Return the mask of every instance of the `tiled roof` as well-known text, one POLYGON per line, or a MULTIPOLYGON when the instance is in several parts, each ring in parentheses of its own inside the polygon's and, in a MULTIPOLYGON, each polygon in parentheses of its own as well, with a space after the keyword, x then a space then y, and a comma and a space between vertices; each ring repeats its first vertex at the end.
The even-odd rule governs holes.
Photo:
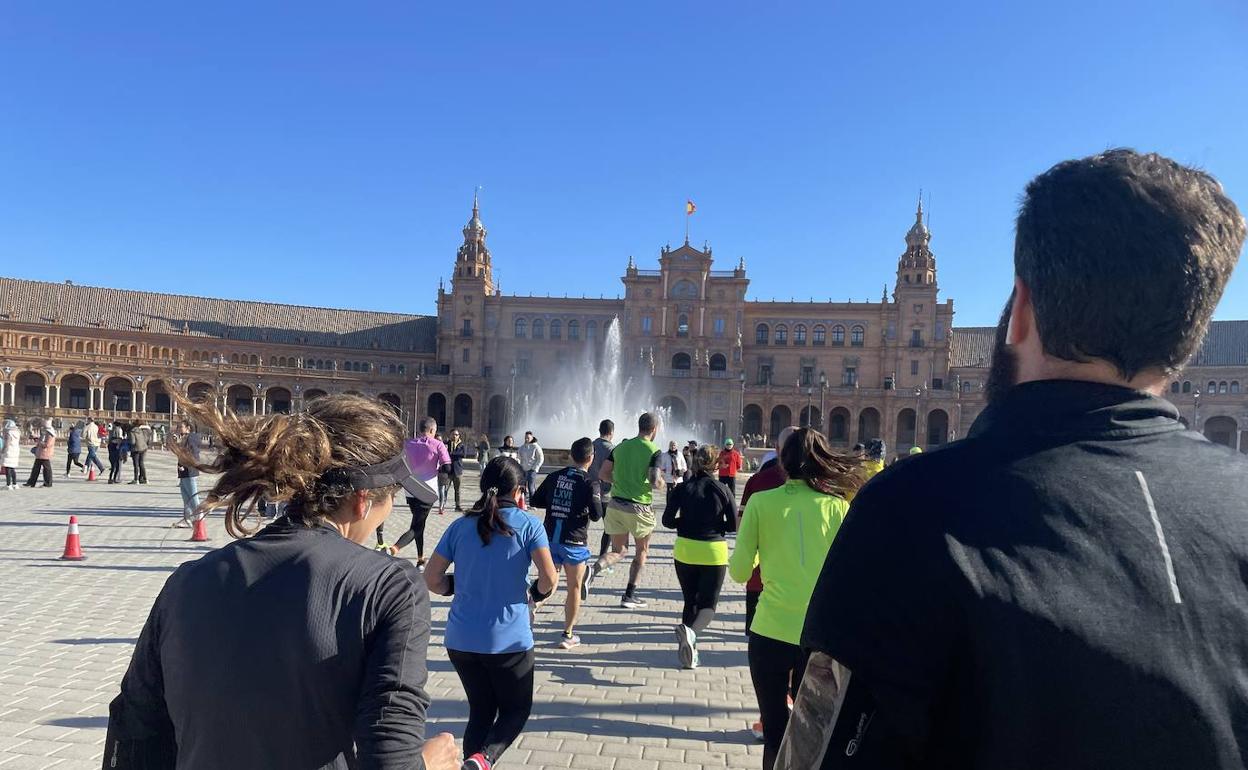
MULTIPOLYGON (((1199 350, 1187 366, 1192 367, 1248 366, 1248 321, 1242 320, 1212 321, 1199 350)), ((995 327, 965 327, 954 329, 952 337, 952 367, 989 367, 995 334, 995 327)))
POLYGON ((951 346, 951 367, 980 367, 987 368, 990 364, 996 327, 965 327, 952 329, 951 346))
POLYGON ((217 299, 5 278, 0 278, 0 322, 55 323, 68 327, 114 329, 196 337, 300 345, 424 353, 436 352, 436 317, 299 306, 252 301, 217 299))

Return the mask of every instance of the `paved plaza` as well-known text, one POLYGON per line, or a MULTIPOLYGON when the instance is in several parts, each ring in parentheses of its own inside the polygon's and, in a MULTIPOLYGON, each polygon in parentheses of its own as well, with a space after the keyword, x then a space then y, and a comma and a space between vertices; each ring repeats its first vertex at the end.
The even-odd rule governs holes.
MULTIPOLYGON (((77 472, 67 481, 57 476, 54 487, 0 491, 0 693, 0 768, 100 768, 109 701, 114 697, 142 625, 158 591, 175 567, 229 541, 219 516, 209 517, 210 543, 190 543, 188 530, 168 528, 181 509, 172 455, 150 452, 148 486, 108 486, 102 481, 87 483, 77 472), (78 515, 86 562, 59 562, 69 515, 78 515)), ((582 647, 567 652, 557 647, 562 617, 562 588, 539 612, 536 627, 538 663, 534 712, 523 735, 502 760, 502 768, 603 768, 617 770, 674 770, 678 768, 758 768, 762 750, 747 731, 756 714, 743 633, 744 595, 741 585, 726 583, 717 621, 704 633, 699 670, 679 670, 672 627, 679 620, 680 596, 672 562, 672 533, 658 532, 639 594, 651 603, 645 611, 626 610, 617 606, 627 573, 627 562, 599 580, 579 623, 582 647)), ((430 730, 462 734, 468 707, 441 640, 449 600, 434 596, 433 631, 430 647, 430 730)), ((257 640, 250 659, 240 660, 240 673, 282 653, 257 640)), ((429 551, 456 514, 430 516, 427 538, 429 551)), ((395 535, 407 524, 409 513, 400 500, 388 525, 395 535)), ((475 498, 477 476, 471 468, 464 479, 465 503, 475 498)), ((257 729, 279 715, 256 714, 257 729)))

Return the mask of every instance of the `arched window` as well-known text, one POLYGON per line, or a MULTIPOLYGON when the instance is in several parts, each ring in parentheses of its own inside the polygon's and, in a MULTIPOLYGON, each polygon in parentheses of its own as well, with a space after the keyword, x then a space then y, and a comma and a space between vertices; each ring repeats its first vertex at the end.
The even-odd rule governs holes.
POLYGON ((580 328, 579 321, 573 319, 568 322, 568 339, 572 341, 578 341, 580 338, 580 328))
POLYGON ((764 323, 761 323, 756 326, 756 344, 765 345, 769 342, 770 330, 768 325, 764 323))
POLYGON ((557 340, 562 338, 562 322, 558 319, 551 320, 549 329, 550 333, 550 339, 557 340))
POLYGON ((812 344, 821 346, 826 344, 826 327, 821 324, 814 326, 812 344))
POLYGON ((689 337, 689 320, 687 314, 682 313, 678 315, 677 324, 677 337, 689 337))
POLYGON ((1179 393, 1180 389, 1180 383, 1177 381, 1171 383, 1170 392, 1174 394, 1179 393))
POLYGON ((191 358, 192 363, 199 361, 199 351, 192 351, 191 358))
POLYGON ((778 345, 786 345, 788 341, 788 325, 780 324, 775 327, 775 343, 778 345))
POLYGON ((1236 394, 1240 393, 1240 385, 1238 381, 1232 381, 1230 384, 1230 394, 1236 394))
POLYGON ((672 368, 676 373, 677 371, 688 372, 691 368, 691 358, 688 353, 681 352, 674 355, 672 359, 672 368))
POLYGON ((527 321, 523 318, 516 318, 514 328, 514 338, 525 338, 527 334, 527 321))
POLYGON ((851 330, 851 346, 861 346, 864 344, 865 330, 863 326, 859 325, 854 325, 851 330))
POLYGON ((230 364, 239 364, 239 358, 238 354, 231 354, 230 359, 230 364))
POLYGON ((405 374, 405 365, 403 364, 399 364, 398 367, 398 374, 402 375, 405 374))
POLYGON ((832 344, 836 346, 842 346, 845 342, 845 327, 836 324, 832 329, 832 344))
POLYGON ((712 372, 725 372, 727 369, 727 357, 720 353, 711 354, 709 361, 709 370, 712 372))
POLYGON ((1213 381, 1209 381, 1206 390, 1206 394, 1216 394, 1216 383, 1213 381))
POLYGON ((697 285, 691 281, 685 279, 675 283, 671 291, 671 296, 675 298, 694 299, 698 297, 699 293, 697 285))
POLYGON ((1218 386, 1218 394, 1226 394, 1228 391, 1228 383, 1225 381, 1221 381, 1218 386))
POLYGON ((259 364, 259 360, 258 356, 254 355, 253 354, 250 358, 250 364, 253 365, 257 365, 259 364))
POLYGON ((532 339, 543 339, 545 330, 544 327, 544 321, 541 319, 535 319, 532 323, 532 339))
POLYGON ((807 341, 807 327, 803 324, 797 324, 794 329, 794 345, 805 345, 807 341))
POLYGON ((586 323, 586 339, 589 341, 593 341, 597 339, 598 325, 596 320, 591 320, 586 323))
POLYGON ((1190 381, 1184 381, 1182 385, 1182 392, 1186 394, 1186 393, 1190 393, 1192 389, 1190 381))
POLYGON ((276 367, 277 365, 277 357, 275 356, 271 356, 270 359, 270 364, 268 364, 272 367, 276 367))

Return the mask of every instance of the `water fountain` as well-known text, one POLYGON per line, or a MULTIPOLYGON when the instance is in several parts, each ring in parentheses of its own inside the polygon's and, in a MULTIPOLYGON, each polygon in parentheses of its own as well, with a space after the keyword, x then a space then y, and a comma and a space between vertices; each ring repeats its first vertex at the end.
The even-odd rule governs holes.
POLYGON ((669 411, 656 406, 653 378, 649 370, 644 368, 634 375, 625 374, 619 321, 616 317, 606 327, 601 358, 590 344, 579 357, 554 371, 544 373, 529 391, 517 400, 515 417, 509 429, 519 443, 524 430, 532 430, 547 451, 565 450, 578 438, 583 436, 596 437, 598 424, 604 418, 616 422, 616 441, 635 435, 637 418, 646 411, 659 413, 662 421, 658 438, 664 444, 672 439, 681 444, 690 439, 706 440, 699 426, 672 423, 669 411))

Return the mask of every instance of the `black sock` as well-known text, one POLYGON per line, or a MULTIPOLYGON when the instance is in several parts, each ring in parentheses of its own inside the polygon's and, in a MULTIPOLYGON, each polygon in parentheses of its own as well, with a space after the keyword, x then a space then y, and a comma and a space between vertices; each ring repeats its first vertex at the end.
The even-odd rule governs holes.
POLYGON ((634 596, 635 588, 635 583, 629 582, 626 587, 625 594, 626 597, 630 597, 634 596))

